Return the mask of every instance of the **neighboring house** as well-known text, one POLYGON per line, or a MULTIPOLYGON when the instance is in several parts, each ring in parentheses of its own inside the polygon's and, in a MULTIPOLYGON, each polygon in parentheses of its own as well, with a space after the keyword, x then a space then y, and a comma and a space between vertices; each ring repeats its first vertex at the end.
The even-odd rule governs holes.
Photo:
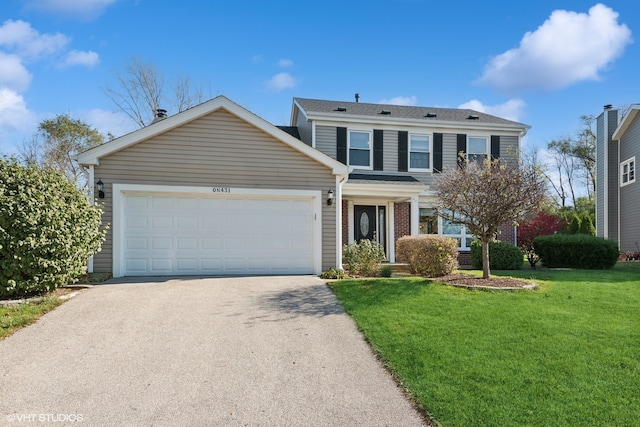
POLYGON ((617 242, 621 252, 640 252, 640 223, 639 219, 640 205, 640 184, 636 183, 636 159, 640 160, 640 104, 633 104, 622 119, 619 118, 619 111, 607 104, 603 113, 597 117, 596 176, 596 231, 597 235, 617 242))
MULTIPOLYGON (((468 252, 473 237, 465 231, 465 227, 448 223, 435 214, 436 199, 429 187, 441 170, 457 167, 458 153, 463 153, 469 161, 480 161, 490 157, 512 162, 517 158, 521 141, 530 126, 471 110, 459 109, 388 105, 295 98, 293 102, 291 124, 305 143, 352 168, 348 180, 337 187, 337 199, 341 200, 342 242, 346 244, 365 238, 377 240, 384 246, 389 261, 395 262, 395 241, 404 235, 439 234, 457 239, 461 253, 461 263, 469 264, 468 252)), ((502 229, 500 239, 515 243, 515 228, 510 226, 502 229)))
MULTIPOLYGON (((457 238, 463 254, 472 240, 463 227, 451 225, 434 216, 435 199, 429 188, 435 175, 446 168, 457 167, 457 155, 463 151, 470 161, 479 161, 490 156, 512 161, 529 126, 471 110, 398 106, 294 98, 290 126, 278 128, 224 97, 220 96, 176 115, 158 118, 153 124, 78 155, 78 161, 88 170, 89 182, 105 186, 96 200, 104 205, 103 221, 110 225, 103 248, 89 263, 90 272, 112 272, 114 277, 144 275, 317 274, 331 267, 341 266, 342 245, 365 238, 377 240, 384 246, 388 261, 395 262, 394 243, 399 237, 410 234, 431 233, 457 238)), ((516 230, 508 226, 501 238, 513 242, 516 230)))

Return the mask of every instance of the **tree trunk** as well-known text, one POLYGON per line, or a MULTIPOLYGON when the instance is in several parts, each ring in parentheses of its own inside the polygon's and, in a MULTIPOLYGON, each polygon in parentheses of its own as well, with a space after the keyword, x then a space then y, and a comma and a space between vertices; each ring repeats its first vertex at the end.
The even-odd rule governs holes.
POLYGON ((482 253, 483 275, 483 279, 489 279, 490 277, 490 273, 489 250, 489 242, 487 241, 482 241, 482 253))

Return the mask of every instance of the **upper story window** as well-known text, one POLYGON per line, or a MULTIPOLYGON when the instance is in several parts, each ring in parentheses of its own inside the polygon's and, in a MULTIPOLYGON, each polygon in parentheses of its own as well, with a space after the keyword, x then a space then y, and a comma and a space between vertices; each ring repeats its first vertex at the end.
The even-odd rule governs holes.
POLYGON ((467 142, 467 160, 470 162, 475 162, 481 165, 488 156, 489 151, 488 146, 488 138, 484 137, 473 137, 469 136, 467 142))
POLYGON ((431 153, 431 139, 429 135, 411 134, 409 136, 409 170, 431 170, 431 161, 430 157, 431 153))
POLYGON ((635 157, 633 157, 621 163, 621 186, 624 186, 634 182, 635 180, 635 157))
POLYGON ((372 133, 367 131, 349 131, 348 136, 348 165, 360 168, 369 169, 372 167, 372 133))

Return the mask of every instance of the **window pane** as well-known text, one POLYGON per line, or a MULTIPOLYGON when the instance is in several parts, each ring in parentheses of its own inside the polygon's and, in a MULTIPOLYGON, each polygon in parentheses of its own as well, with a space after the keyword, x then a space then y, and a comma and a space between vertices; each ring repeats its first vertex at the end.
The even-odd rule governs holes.
POLYGON ((350 148, 369 149, 369 133, 363 132, 350 132, 350 148))
POLYGON ((429 169, 429 153, 414 153, 413 151, 410 155, 410 168, 421 169, 429 169))
POLYGON ((353 149, 349 151, 349 164, 357 166, 370 166, 370 151, 366 150, 353 150, 353 149))
POLYGON ((429 152, 429 136, 417 135, 411 135, 411 143, 410 150, 413 152, 417 151, 422 152, 429 152))
POLYGON ((461 234, 462 229, 461 225, 453 224, 451 224, 448 220, 444 219, 443 220, 443 234, 461 234))
POLYGON ((434 209, 428 208, 420 208, 419 213, 420 217, 419 224, 419 230, 420 234, 437 234, 438 230, 438 220, 436 215, 434 209))
POLYGON ((468 140, 468 153, 475 154, 480 154, 478 153, 486 154, 486 138, 482 138, 470 137, 468 140))
POLYGON ((486 157, 486 155, 484 154, 469 154, 468 156, 468 160, 470 163, 474 162, 480 164, 478 165, 482 165, 486 157))

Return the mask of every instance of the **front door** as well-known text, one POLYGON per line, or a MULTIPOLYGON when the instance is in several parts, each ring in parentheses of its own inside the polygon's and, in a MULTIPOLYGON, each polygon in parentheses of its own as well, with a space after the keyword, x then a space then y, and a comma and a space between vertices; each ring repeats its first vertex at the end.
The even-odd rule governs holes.
POLYGON ((371 240, 376 240, 377 234, 377 230, 376 226, 377 222, 376 215, 376 206, 366 206, 358 205, 354 206, 355 228, 354 227, 355 232, 354 236, 357 243, 364 239, 371 240))
POLYGON ((354 238, 356 242, 366 239, 373 241, 377 241, 384 249, 386 255, 388 251, 386 240, 386 210, 385 206, 376 206, 354 205, 354 238))

